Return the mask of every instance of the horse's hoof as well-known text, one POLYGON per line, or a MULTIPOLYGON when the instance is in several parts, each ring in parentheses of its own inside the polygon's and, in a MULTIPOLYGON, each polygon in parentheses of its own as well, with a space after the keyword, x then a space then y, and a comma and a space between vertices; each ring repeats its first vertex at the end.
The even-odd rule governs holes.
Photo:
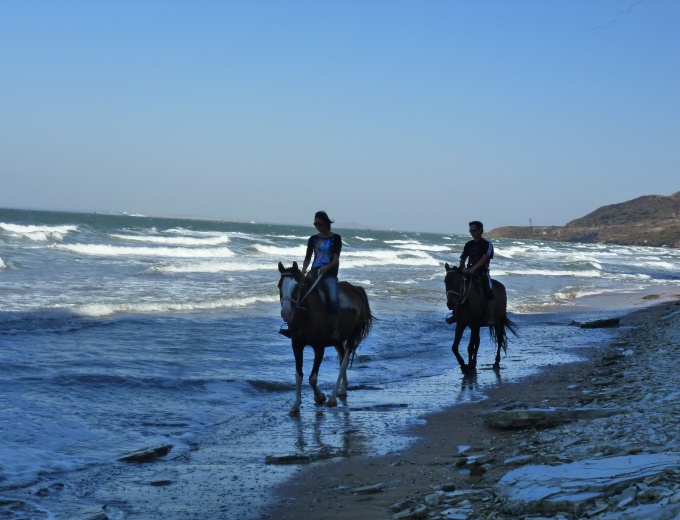
POLYGON ((499 371, 500 369, 500 365, 499 363, 495 363, 492 368, 493 371, 499 371))
POLYGON ((337 400, 334 398, 332 397, 328 400, 327 405, 329 407, 336 407, 337 405, 337 400))
POLYGON ((315 403, 318 405, 322 405, 326 400, 326 395, 322 393, 318 396, 315 396, 315 403))
POLYGON ((299 407, 295 406, 294 406, 289 410, 288 414, 289 416, 294 417, 300 416, 300 411, 299 407))

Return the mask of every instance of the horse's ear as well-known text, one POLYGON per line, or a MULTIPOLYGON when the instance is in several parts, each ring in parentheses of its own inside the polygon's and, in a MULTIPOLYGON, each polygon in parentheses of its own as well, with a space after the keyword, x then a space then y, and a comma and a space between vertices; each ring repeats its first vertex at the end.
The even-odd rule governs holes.
POLYGON ((296 261, 294 261, 292 266, 294 270, 298 270, 298 265, 296 261))
POLYGON ((282 274, 285 270, 285 269, 282 263, 283 262, 279 262, 278 267, 279 270, 282 274))
POLYGON ((445 270, 448 272, 450 269, 450 267, 448 263, 445 263, 445 270))

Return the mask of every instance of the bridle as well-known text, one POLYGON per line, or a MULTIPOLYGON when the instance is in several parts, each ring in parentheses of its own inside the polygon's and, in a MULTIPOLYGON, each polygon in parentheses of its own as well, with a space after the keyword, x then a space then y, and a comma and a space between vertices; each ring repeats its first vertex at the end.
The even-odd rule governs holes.
POLYGON ((465 276, 454 268, 447 271, 447 275, 452 271, 456 271, 459 275, 461 279, 460 282, 460 290, 458 291, 451 289, 446 289, 447 300, 450 294, 454 295, 458 298, 457 305, 462 305, 468 299, 469 293, 470 284, 466 284, 466 281, 468 281, 465 276))
MULTIPOLYGON (((294 290, 292 291, 290 296, 283 296, 280 298, 280 302, 283 306, 283 302, 287 300, 294 304, 296 310, 298 309, 305 310, 301 305, 314 289, 321 279, 321 276, 317 276, 317 278, 309 289, 302 298, 296 299, 293 296, 294 290)), ((294 273, 282 273, 281 277, 282 281, 285 277, 292 278, 299 287, 303 288, 304 282, 298 282, 293 274, 294 273)))

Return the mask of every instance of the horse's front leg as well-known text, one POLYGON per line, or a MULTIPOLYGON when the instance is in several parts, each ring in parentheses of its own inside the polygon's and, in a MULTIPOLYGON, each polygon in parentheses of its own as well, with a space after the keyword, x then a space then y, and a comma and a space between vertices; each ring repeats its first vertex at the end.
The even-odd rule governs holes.
POLYGON ((477 362, 477 355, 481 340, 480 339, 480 330, 477 326, 477 328, 471 329, 471 334, 470 341, 468 347, 468 360, 469 358, 468 366, 469 370, 475 370, 477 362))
POLYGON ((452 350, 460 366, 462 372, 466 374, 467 368, 464 360, 459 352, 459 346, 465 327, 458 322, 456 328, 452 350))
MULTIPOLYGON (((340 369, 336 383, 331 396, 328 401, 327 405, 330 407, 337 406, 337 398, 340 386, 344 380, 345 386, 347 381, 346 373, 349 361, 350 352, 350 348, 344 348, 344 354, 341 361, 340 369)), ((345 391, 346 394, 346 388, 345 391)))
POLYGON ((325 348, 323 347, 313 347, 315 355, 312 371, 310 375, 309 382, 312 389, 314 393, 314 397, 315 403, 319 405, 324 403, 326 400, 326 395, 322 392, 320 390, 317 385, 318 378, 318 374, 320 367, 321 363, 323 359, 325 348))
POLYGON ((296 416, 300 414, 300 407, 302 403, 301 395, 301 391, 303 376, 302 368, 303 366, 303 355, 304 345, 293 343, 292 346, 295 359, 296 371, 295 377, 296 381, 296 387, 295 402, 289 411, 289 415, 296 416))

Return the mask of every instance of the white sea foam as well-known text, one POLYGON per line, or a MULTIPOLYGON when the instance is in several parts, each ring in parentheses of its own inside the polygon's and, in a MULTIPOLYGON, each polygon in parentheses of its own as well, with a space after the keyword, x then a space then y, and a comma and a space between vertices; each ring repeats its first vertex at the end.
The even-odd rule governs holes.
POLYGON ((6 265, 1 256, 0 259, 0 269, 2 269, 6 268, 6 265))
POLYGON ((62 240, 64 235, 78 230, 78 226, 63 225, 65 226, 43 226, 0 223, 0 229, 8 232, 14 235, 36 241, 58 240, 62 240))
POLYGON ((343 253, 341 267, 344 268, 353 268, 388 265, 423 266, 432 266, 439 265, 440 262, 428 254, 424 252, 416 250, 408 250, 408 252, 395 250, 370 250, 368 251, 350 251, 343 253))
POLYGON ((214 257, 218 258, 233 257, 234 253, 229 248, 216 248, 204 249, 184 248, 180 247, 174 248, 158 247, 160 248, 148 247, 130 247, 90 244, 63 244, 56 246, 57 248, 85 255, 110 256, 130 256, 163 257, 200 258, 205 258, 214 257))
POLYGON ((231 272, 244 272, 262 270, 276 270, 276 265, 269 263, 222 262, 218 261, 214 262, 206 261, 208 262, 186 263, 154 266, 148 270, 152 272, 171 273, 208 273, 231 272))
POLYGON ((602 276, 601 272, 596 270, 583 271, 579 270, 540 269, 514 269, 496 270, 492 269, 492 277, 501 276, 508 276, 512 275, 523 276, 538 276, 561 277, 573 277, 596 278, 602 276))
POLYGON ((663 270, 674 271, 677 269, 677 265, 672 263, 673 262, 658 260, 653 261, 647 261, 641 262, 641 265, 645 267, 663 270))
POLYGON ((154 313, 188 311, 207 310, 229 308, 245 307, 259 303, 270 303, 279 301, 278 295, 267 295, 257 297, 227 298, 208 301, 186 302, 135 302, 115 304, 100 303, 96 304, 89 304, 76 307, 75 312, 81 316, 99 317, 122 313, 154 313))
POLYGON ((451 248, 447 246, 429 245, 418 243, 410 243, 408 244, 403 244, 395 245, 394 247, 399 249, 414 250, 427 251, 438 252, 451 251, 451 248))
POLYGON ((185 237, 168 237, 160 236, 138 235, 131 235, 113 234, 111 237, 127 241, 142 242, 167 245, 190 246, 214 246, 229 243, 230 237, 223 235, 218 235, 205 238, 185 237))
POLYGON ((257 244, 251 247, 256 251, 268 255, 277 257, 281 256, 286 257, 304 258, 306 251, 306 245, 302 246, 286 247, 269 245, 257 244))
MULTIPOLYGON (((283 235, 264 235, 275 239, 288 239, 292 240, 303 241, 305 244, 310 237, 308 236, 284 235, 283 235)), ((256 236, 261 237, 261 234, 256 236)))
POLYGON ((365 242, 370 242, 375 241, 378 239, 366 237, 354 236, 355 239, 365 242))

